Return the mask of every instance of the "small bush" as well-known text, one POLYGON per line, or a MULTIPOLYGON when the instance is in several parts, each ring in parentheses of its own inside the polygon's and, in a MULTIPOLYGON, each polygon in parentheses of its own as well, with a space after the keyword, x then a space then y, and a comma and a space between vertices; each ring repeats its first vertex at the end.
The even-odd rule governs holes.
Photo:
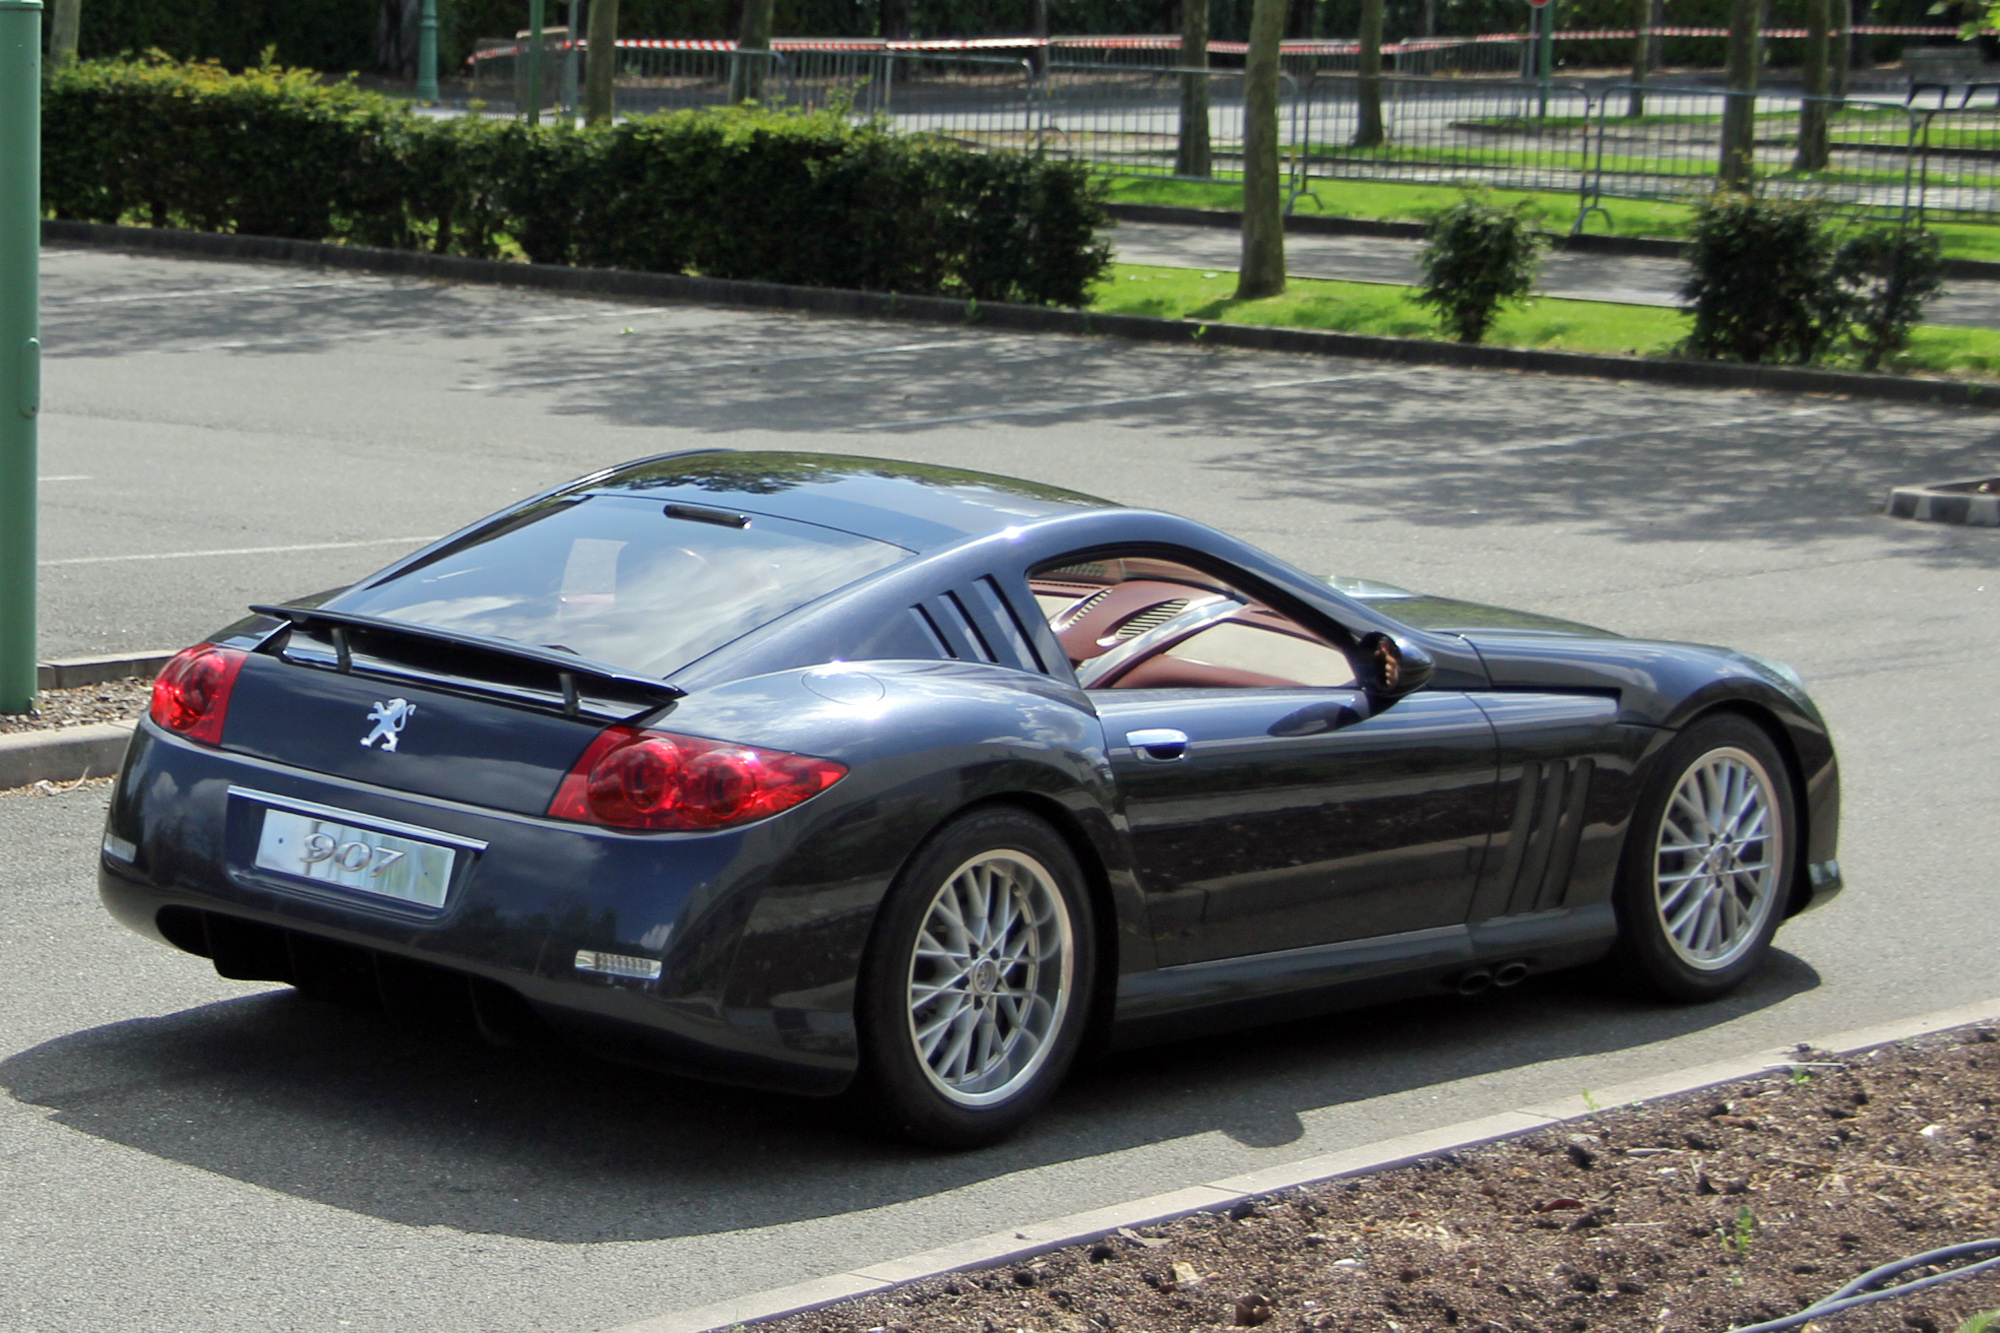
POLYGON ((1695 319, 1685 350, 1702 358, 1809 363, 1845 344, 1857 351, 1869 371, 1906 346, 1925 303, 1942 289, 1943 263, 1939 239, 1923 230, 1885 226, 1867 227, 1844 237, 1824 208, 1811 202, 1767 199, 1720 192, 1698 205, 1688 259, 1691 273, 1680 293, 1695 319))
POLYGON ((586 130, 481 118, 425 119, 395 101, 270 63, 234 76, 213 63, 179 63, 158 55, 143 61, 87 62, 53 72, 45 94, 44 203, 59 218, 159 225, 494 257, 515 246, 534 263, 566 263, 995 301, 1078 305, 1110 259, 1100 189, 1084 165, 1007 152, 975 153, 931 136, 896 134, 883 124, 748 106, 644 116, 586 130))
POLYGON ((1833 260, 1834 279, 1848 295, 1849 339, 1862 356, 1865 369, 1877 370, 1884 359, 1908 347, 1912 327, 1919 321, 1925 303, 1942 290, 1944 267, 1940 241, 1932 232, 1880 226, 1866 230, 1842 243, 1833 260))
POLYGON ((1691 271, 1680 293, 1694 320, 1685 349, 1700 358, 1807 363, 1818 357, 1837 337, 1846 324, 1847 294, 1834 279, 1835 240, 1823 208, 1810 202, 1761 198, 1742 193, 1718 192, 1697 204, 1687 259, 1691 271))
POLYGON ((1420 255, 1424 276, 1418 302, 1435 307, 1447 331, 1463 343, 1480 343, 1503 302, 1525 299, 1531 293, 1538 270, 1542 242, 1520 209, 1503 209, 1471 196, 1441 213, 1432 225, 1420 255))

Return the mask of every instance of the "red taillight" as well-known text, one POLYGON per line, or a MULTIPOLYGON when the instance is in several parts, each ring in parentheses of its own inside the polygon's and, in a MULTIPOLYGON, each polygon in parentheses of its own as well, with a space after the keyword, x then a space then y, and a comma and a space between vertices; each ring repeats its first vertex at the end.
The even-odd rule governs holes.
POLYGON ((660 732, 612 726, 591 743, 559 788, 547 811, 553 817, 626 828, 657 830, 709 830, 763 818, 799 804, 826 789, 848 772, 844 765, 828 760, 660 732))
POLYGON ((154 722, 176 733, 207 744, 219 744, 231 692, 247 652, 202 643, 179 653, 168 662, 154 682, 149 713, 154 722))

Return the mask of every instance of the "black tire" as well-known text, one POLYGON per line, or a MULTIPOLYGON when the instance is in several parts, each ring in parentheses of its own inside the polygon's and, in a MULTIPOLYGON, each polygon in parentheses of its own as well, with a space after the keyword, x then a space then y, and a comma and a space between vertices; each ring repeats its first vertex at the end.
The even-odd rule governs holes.
POLYGON ((995 807, 967 814, 942 828, 911 858, 881 905, 862 969, 857 1006, 862 1069, 851 1099, 868 1123, 902 1138, 953 1150, 982 1146, 1006 1138, 1039 1109, 1065 1077, 1085 1031, 1094 979, 1095 926, 1082 872, 1066 842, 1049 825, 1015 808, 995 807), (1022 914, 1003 931, 942 939, 924 934, 927 922, 949 937, 960 910, 982 894, 1022 914))
POLYGON ((1627 837, 1614 896, 1620 935, 1616 960, 1629 980, 1653 995, 1681 1002, 1705 1002, 1731 993, 1762 965, 1787 908, 1799 846, 1792 783, 1785 761, 1767 733, 1744 717, 1725 713, 1697 721, 1663 750, 1637 807, 1627 837))

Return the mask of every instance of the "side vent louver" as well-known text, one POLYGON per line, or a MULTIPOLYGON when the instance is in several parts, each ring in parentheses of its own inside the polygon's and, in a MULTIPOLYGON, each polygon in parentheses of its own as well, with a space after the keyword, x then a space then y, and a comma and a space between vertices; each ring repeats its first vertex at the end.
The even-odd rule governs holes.
POLYGON ((1116 638, 1121 641, 1132 638, 1167 622, 1186 608, 1188 602, 1184 599, 1172 599, 1147 609, 1121 623, 1114 632, 1116 638))
POLYGON ((1033 640, 1003 593, 991 578, 980 578, 962 587, 928 599, 910 610, 930 637, 942 648, 942 655, 966 661, 983 662, 1041 673, 1047 671, 1033 640))
POLYGON ((1499 881, 1507 886, 1505 916, 1561 907, 1566 896, 1583 826, 1586 803, 1594 769, 1594 760, 1583 759, 1572 762, 1524 763, 1499 881))

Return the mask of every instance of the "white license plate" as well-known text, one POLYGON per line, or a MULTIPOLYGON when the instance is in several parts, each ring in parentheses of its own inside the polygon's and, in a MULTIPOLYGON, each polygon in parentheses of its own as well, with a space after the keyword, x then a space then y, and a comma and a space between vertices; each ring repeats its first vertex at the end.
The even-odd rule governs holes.
POLYGON ((435 908, 442 908, 450 885, 456 849, 371 828, 353 826, 324 817, 266 807, 254 863, 259 868, 435 908))

